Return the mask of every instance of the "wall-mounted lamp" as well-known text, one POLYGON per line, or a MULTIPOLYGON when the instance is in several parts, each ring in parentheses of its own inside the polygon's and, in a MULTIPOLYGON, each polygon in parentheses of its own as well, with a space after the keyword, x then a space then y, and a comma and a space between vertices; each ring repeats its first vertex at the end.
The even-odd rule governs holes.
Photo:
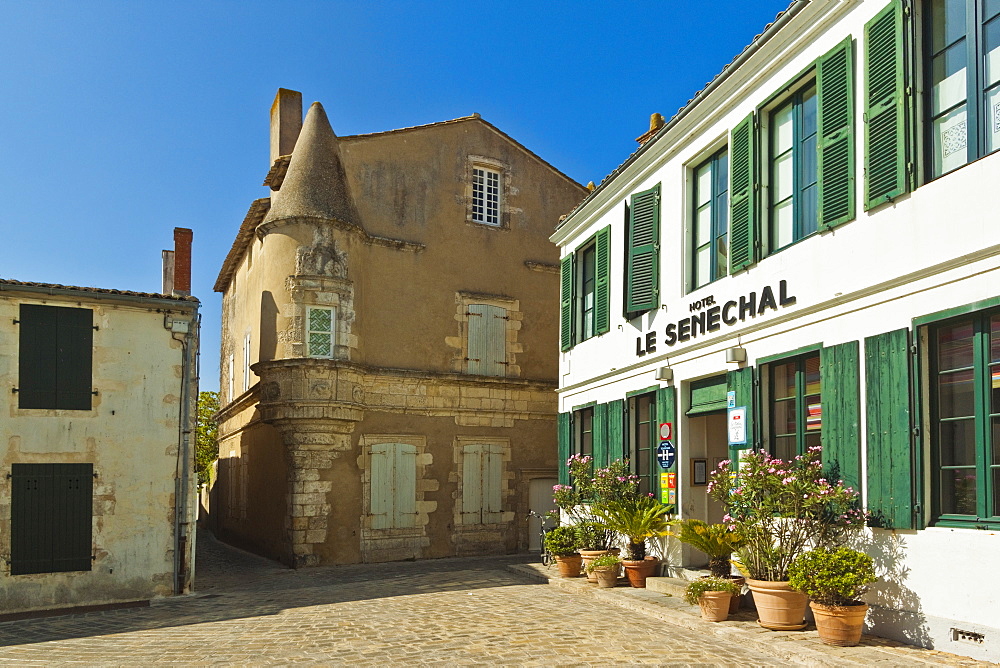
POLYGON ((739 346, 726 349, 726 363, 742 363, 746 362, 747 357, 745 348, 739 346))
POLYGON ((674 376, 672 368, 668 367, 659 367, 656 372, 655 378, 659 381, 672 382, 674 376))

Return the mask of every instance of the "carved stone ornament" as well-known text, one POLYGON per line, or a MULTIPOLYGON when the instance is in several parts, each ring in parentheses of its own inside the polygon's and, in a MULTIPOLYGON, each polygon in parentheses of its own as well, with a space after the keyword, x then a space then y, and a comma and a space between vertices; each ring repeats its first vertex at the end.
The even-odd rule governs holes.
POLYGON ((347 278, 347 262, 346 253, 337 250, 336 244, 330 237, 329 231, 321 230, 316 230, 313 243, 309 246, 300 246, 296 253, 296 275, 307 275, 326 276, 340 278, 347 278))
POLYGON ((264 383, 261 387, 261 398, 265 401, 274 401, 280 398, 281 392, 279 383, 271 381, 264 383))

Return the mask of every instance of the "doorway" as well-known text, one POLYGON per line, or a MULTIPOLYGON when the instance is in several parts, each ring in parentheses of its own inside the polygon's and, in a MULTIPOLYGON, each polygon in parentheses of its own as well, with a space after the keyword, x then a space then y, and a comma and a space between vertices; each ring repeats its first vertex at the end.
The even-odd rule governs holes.
MULTIPOLYGON (((534 478, 529 481, 529 509, 544 517, 551 510, 556 509, 553 497, 553 488, 559 481, 555 478, 534 478)), ((541 541, 540 537, 541 527, 541 521, 533 516, 529 516, 528 529, 528 547, 531 552, 541 552, 541 541)), ((549 522, 546 526, 551 527, 553 523, 549 522)))

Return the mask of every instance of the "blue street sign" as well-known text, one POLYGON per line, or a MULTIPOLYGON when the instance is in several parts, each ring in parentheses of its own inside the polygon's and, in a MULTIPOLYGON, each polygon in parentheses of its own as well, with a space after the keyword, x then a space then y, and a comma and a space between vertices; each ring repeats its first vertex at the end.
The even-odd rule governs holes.
POLYGON ((657 449, 656 456, 658 462, 661 468, 665 470, 672 468, 676 460, 676 449, 670 440, 661 441, 657 449))

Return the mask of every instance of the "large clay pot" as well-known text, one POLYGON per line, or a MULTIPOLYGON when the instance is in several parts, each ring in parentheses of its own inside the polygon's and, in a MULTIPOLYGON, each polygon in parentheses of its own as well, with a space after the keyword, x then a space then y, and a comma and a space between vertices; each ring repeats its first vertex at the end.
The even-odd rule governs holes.
POLYGON ((582 558, 578 553, 572 555, 564 556, 554 555, 556 560, 560 577, 569 578, 577 577, 581 574, 582 558))
POLYGON ((617 586, 620 568, 616 568, 595 570, 591 572, 595 577, 596 582, 599 588, 612 588, 617 586))
POLYGON ((819 636, 823 643, 838 646, 855 646, 860 642, 866 614, 868 610, 868 605, 863 603, 849 606, 831 606, 810 602, 819 636))
POLYGON ((714 622, 718 622, 725 621, 729 615, 730 601, 732 597, 732 593, 725 591, 705 591, 699 598, 699 605, 701 609, 702 618, 707 621, 714 622))
POLYGON ((787 581, 761 581, 747 578, 747 584, 752 592, 754 601, 759 617, 758 622, 762 627, 774 630, 800 630, 806 626, 804 619, 808 599, 806 595, 791 589, 787 581))
POLYGON ((659 561, 658 557, 648 556, 643 560, 639 561, 627 560, 622 561, 628 579, 631 586, 635 588, 646 588, 646 578, 652 576, 656 571, 659 565, 659 561))
POLYGON ((583 570, 587 575, 588 581, 597 583, 597 578, 594 572, 587 571, 587 567, 595 558, 608 554, 619 554, 620 550, 617 548, 606 550, 587 550, 581 549, 579 552, 583 561, 583 570))

